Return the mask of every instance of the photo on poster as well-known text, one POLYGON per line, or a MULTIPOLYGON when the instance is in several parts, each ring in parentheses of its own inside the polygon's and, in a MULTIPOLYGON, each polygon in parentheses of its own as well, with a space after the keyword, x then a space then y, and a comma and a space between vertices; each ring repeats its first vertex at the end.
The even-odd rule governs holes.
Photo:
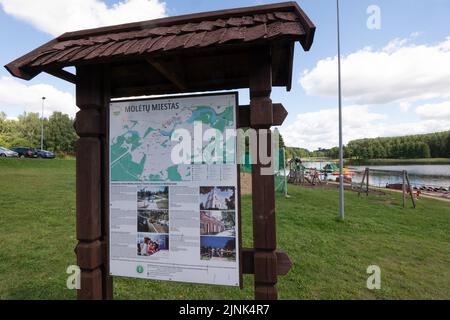
POLYGON ((235 237, 236 233, 235 228, 236 222, 235 211, 219 211, 213 210, 209 211, 201 210, 200 213, 200 235, 209 235, 222 236, 235 237))
POLYGON ((137 240, 137 256, 165 256, 168 254, 169 246, 169 235, 167 234, 138 233, 137 240))
POLYGON ((200 236, 200 250, 201 260, 215 261, 232 262, 236 261, 236 238, 234 237, 203 236, 200 236))
POLYGON ((151 210, 164 209, 168 209, 169 191, 167 186, 143 186, 138 188, 137 197, 137 210, 151 210))
POLYGON ((154 233, 169 233, 169 210, 156 210, 138 209, 137 218, 137 232, 154 233))
POLYGON ((235 187, 229 186, 205 186, 200 188, 200 210, 235 210, 235 187))

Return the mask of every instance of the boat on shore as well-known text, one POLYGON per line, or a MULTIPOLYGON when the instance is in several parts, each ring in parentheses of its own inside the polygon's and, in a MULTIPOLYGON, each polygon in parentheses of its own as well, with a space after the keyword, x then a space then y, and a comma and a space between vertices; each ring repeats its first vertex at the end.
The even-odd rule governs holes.
MULTIPOLYGON (((322 174, 326 175, 330 175, 336 177, 337 177, 336 180, 338 183, 340 174, 339 167, 334 163, 329 163, 321 170, 322 174)), ((343 170, 344 182, 348 183, 352 183, 352 178, 356 175, 356 171, 350 169, 344 166, 343 170)))
MULTIPOLYGON (((432 192, 449 192, 450 190, 443 188, 445 187, 427 186, 413 186, 412 189, 414 190, 418 190, 432 192)), ((386 184, 386 188, 391 189, 398 190, 402 190, 403 188, 403 184, 401 183, 393 183, 391 184, 386 184)))
MULTIPOLYGON (((412 193, 418 198, 422 196, 427 196, 432 198, 441 199, 447 199, 447 202, 450 198, 450 189, 443 188, 445 187, 428 186, 422 185, 424 186, 414 186, 411 188, 407 186, 405 189, 408 194, 412 193)), ((392 190, 399 191, 403 191, 403 183, 392 183, 390 184, 386 184, 386 188, 392 190)))
MULTIPOLYGON (((403 190, 403 184, 401 183, 395 183, 389 184, 390 183, 386 184, 386 188, 388 189, 397 190, 403 190)), ((412 191, 410 190, 412 189, 407 186, 405 186, 405 190, 408 192, 412 191)))

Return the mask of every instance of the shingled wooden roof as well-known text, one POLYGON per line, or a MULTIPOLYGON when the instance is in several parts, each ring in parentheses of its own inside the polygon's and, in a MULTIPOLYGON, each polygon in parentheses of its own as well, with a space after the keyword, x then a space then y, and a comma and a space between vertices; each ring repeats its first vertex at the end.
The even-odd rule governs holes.
MULTIPOLYGON (((179 16, 141 22, 66 33, 5 66, 12 75, 28 80, 34 77, 41 72, 46 72, 72 82, 76 81, 76 76, 61 69, 66 67, 100 63, 111 65, 112 81, 117 84, 126 82, 135 87, 147 88, 152 85, 152 93, 188 92, 199 90, 230 89, 247 86, 245 64, 237 61, 248 61, 251 48, 264 45, 272 46, 273 85, 287 86, 290 90, 292 72, 293 44, 298 40, 305 50, 309 50, 313 41, 315 26, 295 2, 276 4, 179 16), (198 73, 199 66, 206 70, 210 75, 198 73), (142 70, 148 71, 143 76, 142 70), (194 72, 198 76, 191 76, 194 72)), ((124 90, 116 85, 117 92, 113 92, 113 97, 141 93, 124 90)), ((142 93, 149 93, 145 88, 142 93)))

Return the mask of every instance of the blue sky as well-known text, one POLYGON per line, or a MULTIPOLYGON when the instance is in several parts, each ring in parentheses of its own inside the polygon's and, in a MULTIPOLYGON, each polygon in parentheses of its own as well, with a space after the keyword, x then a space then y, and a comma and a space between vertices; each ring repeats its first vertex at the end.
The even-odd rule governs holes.
MULTIPOLYGON (((344 137, 346 141, 357 138, 428 132, 450 128, 450 98, 443 87, 450 83, 450 73, 442 70, 450 67, 446 61, 450 61, 450 25, 448 21, 450 0, 340 0, 341 6, 344 101, 344 137), (366 11, 370 5, 377 5, 381 11, 381 30, 368 30, 366 23, 369 16, 366 11), (429 62, 428 56, 434 57, 429 62)), ((296 48, 292 91, 287 93, 284 88, 273 88, 272 101, 283 103, 290 115, 280 130, 289 145, 314 149, 320 147, 330 147, 337 144, 337 98, 333 90, 336 76, 333 60, 336 54, 335 0, 303 0, 298 2, 318 28, 311 52, 304 52, 298 44, 296 48)), ((64 16, 71 15, 70 7, 61 7, 60 12, 47 13, 46 8, 52 4, 52 0, 0 0, 0 38, 2 45, 0 52, 0 63, 4 65, 25 53, 52 39, 58 30, 58 24, 64 24, 64 16), (33 12, 32 3, 40 2, 39 12, 33 12), (36 14, 44 16, 40 22, 33 18, 36 14)), ((59 110, 73 114, 76 110, 71 102, 74 94, 74 86, 61 80, 42 74, 31 81, 13 80, 5 69, 0 68, 0 111, 6 112, 9 117, 17 117, 22 111, 39 111, 41 93, 49 96, 46 102, 48 112, 59 110)), ((273 3, 278 1, 267 1, 165 0, 165 7, 155 0, 151 3, 169 16, 228 8, 273 3)), ((78 0, 99 15, 104 14, 121 1, 78 0), (100 7, 102 1, 106 7, 100 7)), ((136 17, 133 11, 145 16, 145 11, 138 7, 149 4, 144 0, 121 0, 135 3, 122 16, 136 17)), ((240 90, 240 103, 248 103, 248 94, 246 90, 240 90)), ((85 28, 84 21, 73 16, 79 30, 85 28)))

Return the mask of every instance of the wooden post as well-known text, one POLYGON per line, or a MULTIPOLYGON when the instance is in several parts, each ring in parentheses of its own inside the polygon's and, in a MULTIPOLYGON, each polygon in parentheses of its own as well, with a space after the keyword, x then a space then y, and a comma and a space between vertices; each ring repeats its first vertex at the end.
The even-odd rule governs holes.
POLYGON ((370 195, 369 194, 369 182, 370 172, 370 168, 366 168, 367 177, 366 192, 366 196, 370 195))
POLYGON ((251 127, 255 129, 268 129, 263 132, 258 130, 257 138, 258 142, 258 149, 257 163, 252 165, 252 195, 253 217, 253 239, 255 251, 254 255, 255 275, 255 299, 260 300, 274 300, 278 298, 278 294, 276 286, 277 280, 276 230, 275 207, 275 193, 274 175, 261 175, 261 169, 265 167, 260 163, 259 151, 261 146, 260 143, 266 134, 267 138, 268 150, 272 157, 270 128, 273 123, 273 106, 270 97, 272 86, 271 53, 269 47, 264 47, 253 51, 250 56, 249 65, 250 78, 249 85, 250 90, 251 108, 250 114, 251 122, 251 127))
POLYGON ((105 218, 107 211, 105 207, 105 196, 107 192, 107 186, 105 186, 105 145, 105 101, 110 99, 105 95, 104 80, 104 74, 102 66, 94 67, 77 67, 76 104, 81 109, 76 116, 75 129, 80 138, 76 145, 76 201, 77 221, 76 228, 78 243, 76 249, 78 265, 81 269, 81 288, 78 292, 78 299, 105 299, 112 297, 112 287, 106 284, 112 284, 108 278, 107 268, 107 236, 105 218))
POLYGON ((103 106, 101 110, 102 120, 104 125, 102 139, 102 219, 102 236, 103 258, 102 273, 103 271, 102 283, 103 295, 103 299, 108 300, 113 300, 113 278, 110 274, 109 265, 109 228, 110 214, 109 207, 110 209, 109 186, 109 173, 110 169, 109 164, 110 159, 109 148, 109 138, 110 140, 109 131, 109 106, 111 98, 110 70, 108 65, 103 66, 103 79, 102 83, 103 91, 103 106))
POLYGON ((409 192, 410 192, 411 199, 413 207, 414 208, 416 208, 415 200, 414 198, 413 189, 410 182, 409 176, 407 171, 406 170, 405 175, 407 184, 409 192))
POLYGON ((360 186, 358 193, 358 196, 360 196, 360 195, 363 191, 363 187, 365 183, 366 175, 368 174, 367 167, 364 172, 364 173, 360 186))
POLYGON ((402 172, 402 207, 405 208, 406 208, 406 176, 404 169, 402 172))

